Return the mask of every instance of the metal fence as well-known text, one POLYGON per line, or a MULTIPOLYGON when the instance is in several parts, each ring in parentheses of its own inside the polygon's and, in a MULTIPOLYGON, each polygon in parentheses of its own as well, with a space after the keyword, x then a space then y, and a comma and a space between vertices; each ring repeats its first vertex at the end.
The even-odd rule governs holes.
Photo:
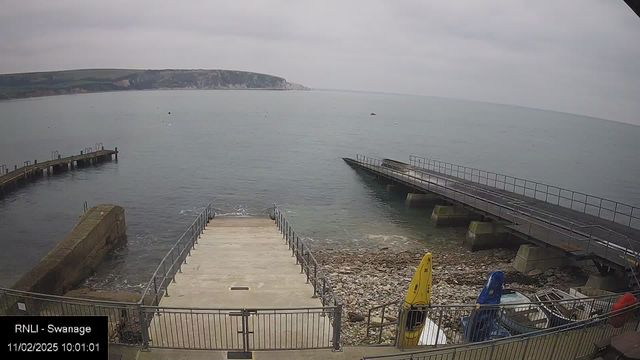
POLYGON ((187 258, 190 254, 209 221, 214 217, 212 206, 209 203, 167 253, 158 266, 144 290, 139 301, 140 304, 147 303, 158 306, 163 295, 168 297, 168 287, 171 281, 175 282, 175 274, 181 271, 182 264, 187 262, 187 258), (149 295, 152 300, 145 300, 149 295))
POLYGON ((260 350, 310 349, 327 348, 339 349, 339 336, 334 335, 335 328, 331 319, 339 318, 336 314, 338 306, 327 306, 314 308, 248 309, 182 308, 151 306, 145 306, 139 303, 129 303, 83 299, 41 294, 0 288, 0 315, 53 316, 67 315, 82 316, 107 316, 109 341, 115 344, 139 346, 145 348, 165 348, 249 351, 260 350))
POLYGON ((283 213, 279 210, 277 206, 274 206, 274 217, 277 226, 296 260, 296 264, 300 266, 301 274, 305 274, 307 282, 313 286, 313 297, 319 297, 323 307, 332 307, 336 311, 329 311, 328 314, 334 327, 333 334, 334 338, 333 341, 335 350, 340 349, 340 339, 341 323, 342 305, 335 293, 330 280, 325 274, 320 265, 318 264, 309 247, 297 234, 283 213))
POLYGON ((129 303, 83 299, 33 293, 9 289, 0 288, 0 315, 55 316, 69 315, 80 316, 107 316, 109 341, 116 344, 144 346, 146 340, 143 330, 146 324, 141 305, 136 303, 129 303))
POLYGON ((411 187, 432 192, 497 218, 511 222, 510 229, 533 239, 560 247, 568 252, 576 254, 594 254, 598 256, 600 261, 631 269, 634 276, 637 269, 638 259, 638 253, 635 249, 640 247, 640 242, 611 230, 599 226, 589 225, 584 225, 566 219, 548 212, 537 211, 522 204, 510 197, 497 193, 477 195, 478 190, 475 186, 434 174, 408 169, 400 169, 384 166, 384 161, 357 154, 356 162, 363 167, 411 187))
POLYGON ((143 307, 145 315, 151 318, 148 331, 149 337, 149 347, 166 348, 220 350, 232 350, 246 352, 254 350, 278 350, 336 348, 335 343, 334 327, 331 323, 331 318, 335 316, 338 307, 259 309, 229 309, 195 308, 143 307))
MULTIPOLYGON (((406 309, 401 307, 401 301, 392 302, 369 309, 367 328, 367 335, 370 343, 382 344, 382 329, 389 329, 394 337, 393 344, 400 348, 405 348, 405 333, 418 326, 423 326, 420 340, 411 345, 440 347, 488 340, 490 338, 509 337, 523 333, 552 328, 587 319, 610 312, 614 303, 619 299, 622 294, 615 294, 595 297, 562 300, 491 305, 464 304, 423 306, 406 309), (370 321, 377 318, 382 319, 374 324, 370 321), (398 319, 394 321, 385 321, 389 318, 398 319)), ((632 292, 633 296, 640 296, 640 291, 632 292)))
POLYGON ((640 230, 640 208, 630 205, 596 196, 543 183, 511 176, 440 161, 422 157, 410 155, 409 160, 410 165, 473 182, 498 189, 529 197, 612 221, 635 228, 640 230))
POLYGON ((499 339, 461 345, 388 355, 374 356, 365 356, 364 359, 413 360, 502 360, 520 359, 525 360, 544 360, 548 359, 565 360, 574 360, 593 354, 597 349, 594 343, 601 340, 607 339, 627 331, 637 331, 638 327, 638 304, 582 321, 575 322, 549 329, 523 334, 505 339, 499 339))

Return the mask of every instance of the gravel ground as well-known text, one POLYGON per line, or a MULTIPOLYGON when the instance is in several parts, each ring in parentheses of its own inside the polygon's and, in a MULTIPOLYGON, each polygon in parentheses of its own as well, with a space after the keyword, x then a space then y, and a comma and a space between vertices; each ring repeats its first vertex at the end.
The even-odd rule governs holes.
MULTIPOLYGON (((338 297, 343 302, 342 341, 344 345, 356 345, 377 343, 375 337, 366 337, 366 319, 370 307, 404 299, 408 285, 422 257, 429 249, 405 251, 382 248, 381 249, 341 250, 315 250, 314 254, 332 283, 338 297)), ((514 270, 510 265, 518 250, 513 249, 498 249, 473 252, 460 248, 455 251, 438 252, 432 250, 433 262, 433 283, 431 304, 474 304, 491 270, 502 270, 505 275, 505 288, 512 288, 529 295, 541 289, 552 287, 568 290, 571 286, 584 285, 591 269, 574 267, 533 271, 531 276, 522 274, 514 270)), ((394 321, 398 311, 398 306, 392 306, 387 310, 384 321, 394 321)), ((383 330, 382 343, 390 343, 393 336, 393 327, 383 330)), ((458 323, 460 319, 451 319, 452 323, 458 323)), ((382 319, 372 319, 378 322, 382 319)))

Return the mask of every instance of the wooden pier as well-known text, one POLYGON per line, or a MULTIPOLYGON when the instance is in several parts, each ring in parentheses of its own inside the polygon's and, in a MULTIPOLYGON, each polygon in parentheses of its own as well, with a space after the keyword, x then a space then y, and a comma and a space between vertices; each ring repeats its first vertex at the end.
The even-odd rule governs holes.
POLYGON ((92 149, 86 149, 78 155, 74 155, 67 157, 62 157, 55 152, 52 153, 52 157, 58 157, 51 160, 40 162, 36 160, 32 163, 29 161, 25 161, 22 167, 15 166, 12 172, 3 164, 0 168, 0 197, 3 197, 10 192, 27 183, 42 177, 46 174, 48 176, 56 173, 65 172, 75 168, 83 168, 95 164, 110 161, 115 157, 116 162, 118 158, 118 151, 117 147, 113 150, 105 150, 103 146, 100 150, 92 151, 92 149))

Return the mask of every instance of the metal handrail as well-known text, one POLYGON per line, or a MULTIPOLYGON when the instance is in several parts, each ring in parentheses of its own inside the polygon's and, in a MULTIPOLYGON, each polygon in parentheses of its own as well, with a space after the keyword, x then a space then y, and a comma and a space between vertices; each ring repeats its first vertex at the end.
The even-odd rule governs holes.
MULTIPOLYGON (((364 360, 371 359, 415 359, 422 356, 428 356, 428 354, 436 352, 441 356, 443 351, 456 351, 462 348, 472 348, 479 349, 519 341, 528 341, 532 338, 576 330, 585 330, 590 327, 606 324, 607 320, 614 318, 619 318, 632 313, 632 316, 624 322, 627 324, 632 323, 638 319, 635 313, 640 308, 640 304, 634 304, 634 305, 604 314, 588 319, 567 324, 552 328, 544 329, 533 332, 521 334, 505 338, 472 343, 467 343, 449 346, 442 348, 435 348, 417 351, 412 351, 395 354, 367 356, 363 357, 364 360)), ((570 338, 569 341, 576 341, 570 338)))
POLYGON ((19 290, 0 287, 0 295, 4 294, 8 294, 18 296, 25 298, 48 301, 55 301, 62 302, 68 304, 103 304, 119 306, 120 305, 130 305, 134 306, 138 304, 134 302, 113 301, 78 298, 68 297, 62 296, 31 292, 19 290))
POLYGON ((418 156, 410 155, 409 160, 411 165, 478 183, 484 185, 511 192, 574 210, 595 216, 599 218, 616 222, 616 215, 625 216, 629 218, 627 226, 640 229, 640 208, 635 206, 604 198, 539 182, 464 166, 418 156), (613 212, 613 219, 606 218, 602 210, 613 212), (590 207, 597 211, 597 215, 586 211, 590 207), (619 211, 618 207, 630 209, 628 213, 619 211), (581 210, 574 207, 574 203, 583 205, 581 210), (569 201, 569 207, 562 203, 561 199, 569 201), (533 191, 533 196, 527 195, 527 190, 533 191), (544 195, 544 199, 538 198, 537 193, 544 195), (638 225, 634 226, 633 219, 638 220, 638 225), (551 201, 548 196, 554 197, 557 201, 551 201), (589 202, 589 199, 595 199, 596 203, 589 202), (576 194, 585 199, 576 198, 576 194), (522 193, 518 193, 518 189, 522 189, 522 193), (611 207, 603 206, 611 203, 611 207), (556 192, 549 191, 555 188, 556 192), (502 187, 497 186, 500 182, 502 187), (638 215, 633 215, 637 211, 638 215))
MULTIPOLYGON (((540 305, 540 302, 536 301, 531 301, 529 302, 523 302, 515 304, 512 303, 506 304, 430 304, 424 307, 429 308, 457 308, 480 309, 486 308, 487 309, 496 309, 534 305, 540 305)), ((603 295, 577 298, 573 299, 555 300, 544 301, 545 304, 562 304, 583 303, 593 301, 598 301, 600 302, 605 301, 610 302, 614 300, 627 293, 629 293, 637 297, 640 297, 640 290, 636 290, 632 291, 603 295)), ((393 301, 380 305, 375 306, 369 309, 370 311, 393 305, 399 305, 404 300, 400 299, 399 300, 393 301)))
POLYGON ((186 258, 195 247, 197 240, 205 229, 206 225, 214 216, 211 204, 208 204, 167 253, 158 266, 144 290, 138 303, 143 304, 146 296, 153 290, 153 299, 152 304, 158 306, 162 296, 168 296, 168 287, 169 283, 166 279, 171 279, 175 283, 175 274, 181 271, 182 263, 186 263, 186 258))
MULTIPOLYGON (((374 335, 377 331, 377 343, 381 343, 382 333, 382 327, 394 326, 398 329, 401 323, 401 319, 408 316, 402 312, 422 312, 428 315, 433 314, 437 316, 436 322, 438 331, 447 327, 442 324, 443 315, 446 318, 458 317, 462 315, 478 314, 483 312, 500 311, 510 309, 521 310, 525 308, 538 308, 542 305, 549 307, 560 305, 569 312, 581 311, 606 312, 610 312, 612 306, 624 293, 614 294, 558 300, 546 301, 538 301, 530 300, 529 302, 502 304, 431 304, 422 306, 414 307, 410 309, 402 309, 402 299, 375 306, 368 309, 367 329, 366 336, 370 336, 371 330, 375 330, 374 335), (398 315, 395 321, 384 322, 385 314, 390 314, 388 308, 393 306, 397 306, 398 315), (382 320, 380 324, 371 324, 371 317, 377 312, 382 320)), ((629 292, 636 297, 640 296, 640 290, 629 292)), ((449 339, 449 345, 453 339, 449 339)))
POLYGON ((323 306, 326 305, 326 295, 330 296, 331 303, 336 306, 341 303, 334 291, 333 287, 329 278, 325 276, 324 272, 312 253, 308 245, 298 236, 293 228, 289 224, 288 220, 282 212, 276 206, 274 207, 276 220, 276 225, 283 235, 283 237, 292 252, 292 256, 296 256, 296 264, 301 265, 301 273, 306 273, 307 282, 311 282, 314 287, 314 297, 320 296, 323 306), (321 278, 322 284, 318 283, 321 278))
MULTIPOLYGON (((630 250, 619 245, 613 246, 609 240, 604 240, 593 234, 583 234, 574 230, 573 223, 571 229, 565 228, 571 234, 567 234, 551 227, 563 228, 561 225, 552 221, 553 216, 550 215, 546 218, 539 216, 535 216, 531 214, 503 204, 448 186, 448 181, 454 181, 447 178, 420 172, 420 177, 407 174, 407 173, 382 166, 382 160, 372 158, 358 154, 356 157, 356 162, 375 171, 386 173, 394 174, 404 181, 410 182, 415 187, 419 181, 421 187, 426 185, 427 191, 435 191, 431 188, 441 188, 454 193, 453 199, 469 203, 466 198, 471 198, 476 200, 476 205, 483 202, 486 208, 481 210, 487 210, 490 205, 496 208, 500 217, 507 219, 509 217, 513 220, 517 219, 529 224, 527 235, 531 236, 531 225, 540 226, 549 231, 547 237, 553 232, 569 238, 569 246, 572 240, 579 242, 588 240, 587 251, 592 247, 592 240, 597 244, 605 247, 605 257, 610 249, 617 251, 622 249, 625 252, 630 250), (463 200, 456 199, 456 195, 461 195, 463 200), (577 237, 573 235, 580 235, 582 238, 577 237), (426 179, 421 175, 427 175, 426 179)), ((455 181, 455 184, 464 187, 472 187, 464 183, 455 181)), ((504 199, 510 199, 499 194, 495 195, 504 199)), ((631 241, 626 235, 627 241, 631 241)), ((610 231, 609 236, 614 233, 610 231)), ((634 257, 638 254, 634 252, 634 257)))
POLYGON ((296 258, 296 265, 300 265, 301 274, 305 273, 307 282, 313 284, 313 297, 320 297, 322 305, 333 307, 334 311, 328 313, 333 323, 333 344, 336 351, 340 349, 341 322, 342 310, 342 304, 335 293, 330 280, 324 273, 321 266, 318 264, 309 247, 296 233, 285 216, 275 204, 274 207, 274 220, 284 239, 289 248, 292 252, 292 256, 296 258))

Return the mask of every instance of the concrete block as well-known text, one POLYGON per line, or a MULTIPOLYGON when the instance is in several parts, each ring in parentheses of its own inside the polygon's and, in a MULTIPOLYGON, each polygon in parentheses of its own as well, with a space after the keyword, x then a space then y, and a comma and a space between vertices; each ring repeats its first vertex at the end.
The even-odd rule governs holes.
POLYGON ((467 226, 472 221, 477 221, 481 220, 481 216, 465 209, 461 207, 453 206, 436 205, 433 210, 430 221, 436 226, 467 226))
POLYGON ((509 234, 504 226, 500 224, 489 222, 471 221, 467 234, 462 245, 472 251, 476 251, 484 249, 499 247, 508 245, 509 234))
POLYGON ((568 266, 575 266, 579 264, 569 258, 563 253, 555 250, 544 248, 529 244, 525 244, 520 246, 516 257, 511 264, 513 268, 523 273, 527 273, 534 269, 538 269, 542 270, 550 268, 554 268, 568 266))
POLYGON ((434 194, 428 194, 408 193, 406 199, 405 204, 410 207, 429 207, 441 204, 442 202, 442 198, 434 194))
POLYGON ((61 295, 80 282, 97 267, 99 263, 116 242, 112 239, 121 238, 126 235, 126 228, 123 207, 107 204, 94 206, 81 216, 79 221, 69 234, 62 240, 37 264, 24 275, 12 288, 24 291, 37 292, 61 295))
POLYGON ((629 284, 627 278, 624 276, 618 276, 613 274, 604 276, 599 274, 593 274, 595 275, 590 275, 585 286, 586 287, 613 292, 618 292, 627 289, 629 284))

